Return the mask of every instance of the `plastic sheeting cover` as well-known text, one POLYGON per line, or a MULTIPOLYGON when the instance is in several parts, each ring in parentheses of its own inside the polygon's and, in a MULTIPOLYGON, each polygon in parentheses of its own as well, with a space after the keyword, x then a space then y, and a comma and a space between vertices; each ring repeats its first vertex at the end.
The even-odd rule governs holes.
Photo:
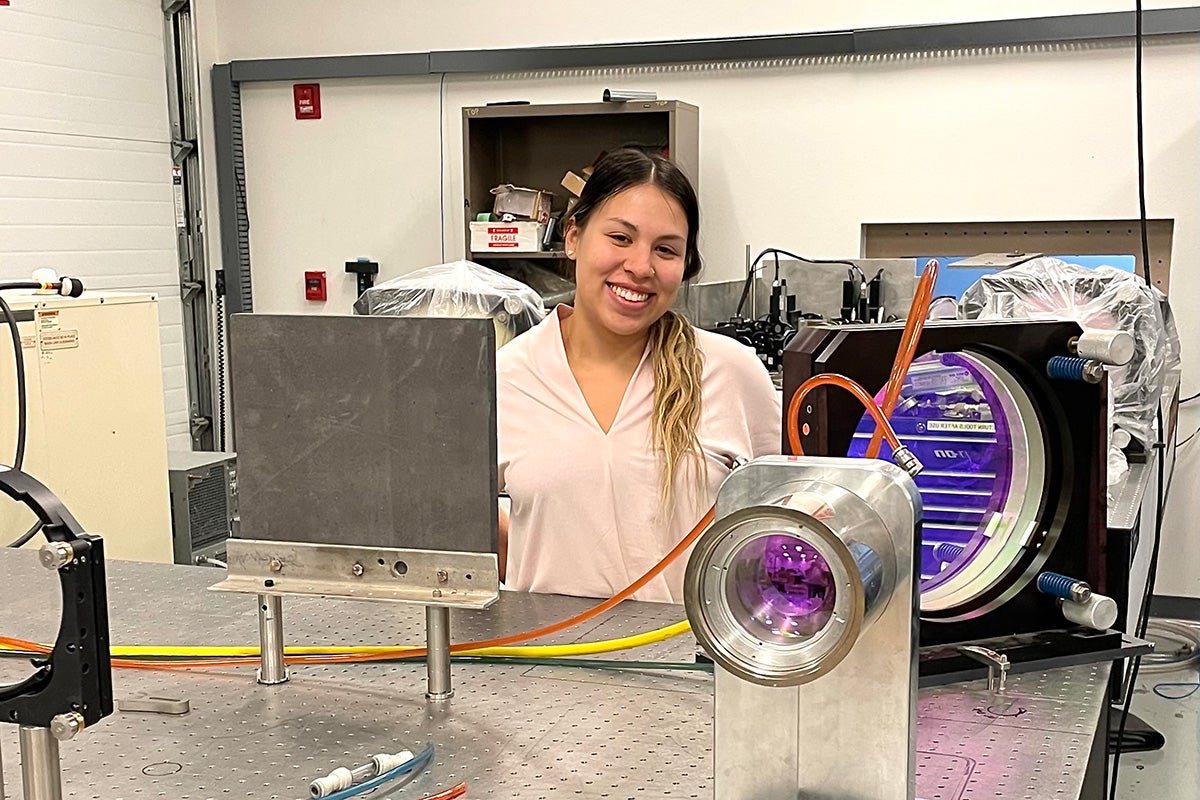
POLYGON ((1113 408, 1112 424, 1125 430, 1149 446, 1154 440, 1154 422, 1166 374, 1180 363, 1179 339, 1165 296, 1136 276, 1111 267, 1086 268, 1052 258, 1038 258, 980 279, 964 293, 959 303, 960 319, 1073 319, 1086 329, 1117 329, 1127 331, 1135 341, 1135 354, 1127 365, 1109 368, 1110 392, 1113 408))
POLYGON ((495 321, 498 347, 537 324, 545 315, 542 298, 529 286, 473 262, 459 261, 425 268, 382 283, 364 292, 354 304, 356 314, 383 316, 460 317, 490 318, 495 321))

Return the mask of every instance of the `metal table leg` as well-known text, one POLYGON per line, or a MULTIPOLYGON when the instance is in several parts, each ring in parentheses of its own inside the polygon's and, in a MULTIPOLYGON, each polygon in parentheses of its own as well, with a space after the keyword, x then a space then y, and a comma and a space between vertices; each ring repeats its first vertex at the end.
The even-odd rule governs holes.
POLYGON ((258 595, 258 604, 261 662, 257 680, 259 684, 274 685, 286 682, 290 677, 284 661, 284 648, 282 606, 281 596, 276 595, 258 595))
POLYGON ((5 789, 4 785, 2 741, 0 741, 0 800, 5 800, 5 789))
POLYGON ((445 607, 426 606, 427 662, 427 688, 426 697, 430 700, 445 700, 453 697, 453 689, 451 683, 450 658, 450 616, 449 609, 445 607))
POLYGON ((19 731, 23 787, 25 800, 62 800, 61 770, 58 741, 51 734, 48 728, 21 725, 19 731))

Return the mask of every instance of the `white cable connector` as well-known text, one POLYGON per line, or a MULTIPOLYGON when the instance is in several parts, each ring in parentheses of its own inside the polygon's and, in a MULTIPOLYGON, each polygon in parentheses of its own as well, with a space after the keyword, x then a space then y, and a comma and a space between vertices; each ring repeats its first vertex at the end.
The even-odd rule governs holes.
POLYGON ((415 754, 407 750, 394 754, 377 754, 372 757, 372 761, 375 767, 376 775, 380 775, 413 759, 415 754))
POLYGON ((405 750, 395 754, 377 754, 371 757, 371 761, 352 770, 342 767, 335 768, 327 777, 314 779, 310 785, 311 796, 316 799, 327 797, 363 781, 377 777, 413 759, 414 755, 411 751, 405 750))
POLYGON ((313 780, 310 786, 312 798, 324 798, 334 793, 350 787, 354 783, 352 771, 344 767, 337 767, 328 776, 313 780))

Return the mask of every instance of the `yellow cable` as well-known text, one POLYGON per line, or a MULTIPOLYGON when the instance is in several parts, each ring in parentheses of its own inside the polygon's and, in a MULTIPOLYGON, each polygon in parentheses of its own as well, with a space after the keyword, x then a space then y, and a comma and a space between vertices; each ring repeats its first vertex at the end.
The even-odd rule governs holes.
MULTIPOLYGON (((685 620, 666 627, 626 637, 595 642, 560 645, 541 645, 496 647, 462 652, 455 655, 500 656, 533 658, 590 655, 631 649, 663 641, 690 631, 690 624, 685 620)), ((258 647, 150 646, 113 646, 110 651, 113 658, 175 657, 197 658, 258 657, 260 652, 258 647)), ((300 646, 285 648, 285 656, 317 655, 349 655, 394 653, 398 657, 418 648, 414 646, 300 646)))

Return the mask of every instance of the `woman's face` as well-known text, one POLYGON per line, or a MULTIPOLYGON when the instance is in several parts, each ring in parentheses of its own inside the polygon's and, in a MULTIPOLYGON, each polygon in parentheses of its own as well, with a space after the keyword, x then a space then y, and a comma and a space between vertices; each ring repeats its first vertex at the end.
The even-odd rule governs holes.
POLYGON ((683 279, 688 228, 685 212, 677 200, 652 184, 641 184, 614 195, 591 212, 584 229, 573 225, 566 235, 566 248, 576 263, 575 310, 614 334, 627 337, 642 334, 672 306, 683 279))

